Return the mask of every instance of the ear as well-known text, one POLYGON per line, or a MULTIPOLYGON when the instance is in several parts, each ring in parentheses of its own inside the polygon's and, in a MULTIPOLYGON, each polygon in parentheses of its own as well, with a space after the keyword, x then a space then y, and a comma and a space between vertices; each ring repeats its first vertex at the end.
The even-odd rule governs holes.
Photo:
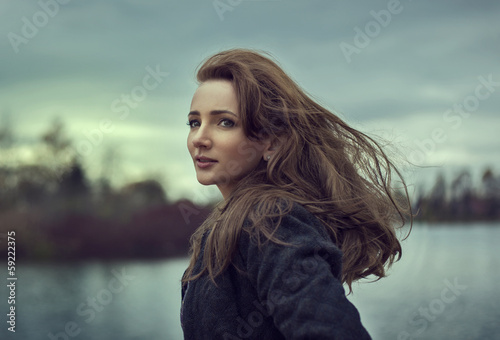
POLYGON ((274 155, 277 150, 278 150, 282 143, 280 138, 274 137, 276 138, 270 139, 266 139, 263 143, 264 149, 263 154, 263 158, 265 161, 269 161, 274 155))

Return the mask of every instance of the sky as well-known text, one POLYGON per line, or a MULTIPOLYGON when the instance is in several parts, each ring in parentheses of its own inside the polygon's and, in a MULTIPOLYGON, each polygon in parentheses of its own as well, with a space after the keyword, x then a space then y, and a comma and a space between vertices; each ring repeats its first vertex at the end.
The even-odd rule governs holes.
POLYGON ((206 57, 222 50, 239 47, 263 50, 272 54, 288 74, 319 102, 363 132, 385 138, 417 167, 401 163, 410 185, 433 182, 436 172, 455 174, 466 168, 478 175, 487 167, 500 172, 500 140, 497 135, 500 124, 500 24, 500 1, 403 1, 205 0, 168 1, 148 0, 97 1, 57 0, 23 1, 5 0, 0 3, 0 124, 10 124, 16 136, 15 147, 28 163, 32 155, 26 152, 56 116, 62 121, 91 178, 97 178, 102 172, 103 160, 115 159, 109 173, 116 185, 153 176, 163 184, 169 199, 187 198, 199 202, 218 199, 217 189, 197 184, 194 168, 186 147, 188 129, 186 121, 192 95, 196 89, 195 70, 206 57))

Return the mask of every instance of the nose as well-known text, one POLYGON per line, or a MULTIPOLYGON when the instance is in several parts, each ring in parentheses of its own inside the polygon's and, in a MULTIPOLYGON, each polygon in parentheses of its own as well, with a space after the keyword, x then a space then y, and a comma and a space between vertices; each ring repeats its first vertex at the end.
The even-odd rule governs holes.
POLYGON ((192 132, 192 138, 191 142, 195 148, 199 148, 203 147, 209 149, 212 145, 212 141, 210 137, 209 132, 207 129, 202 126, 192 132))

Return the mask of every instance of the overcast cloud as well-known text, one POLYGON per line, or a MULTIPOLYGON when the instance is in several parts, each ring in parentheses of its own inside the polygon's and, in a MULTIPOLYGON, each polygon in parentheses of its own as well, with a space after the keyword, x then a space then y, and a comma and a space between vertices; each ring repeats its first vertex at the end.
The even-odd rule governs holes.
POLYGON ((271 52, 291 76, 313 96, 359 129, 387 137, 416 163, 437 167, 410 172, 410 183, 427 182, 437 169, 453 173, 465 167, 479 173, 488 165, 500 171, 500 145, 497 131, 500 126, 500 71, 498 59, 500 52, 500 3, 493 1, 454 1, 442 2, 420 1, 300 1, 296 0, 256 1, 218 1, 232 10, 217 11, 212 0, 169 1, 136 1, 59 0, 23 1, 5 0, 0 5, 0 114, 9 114, 20 144, 33 142, 56 115, 63 120, 76 147, 89 140, 84 134, 99 127, 103 118, 111 121, 113 132, 105 133, 102 141, 83 156, 91 176, 99 174, 99 161, 106 149, 113 148, 120 154, 122 169, 116 172, 117 181, 133 180, 152 174, 162 177, 170 199, 185 197, 198 200, 215 194, 197 184, 193 167, 186 148, 187 127, 184 123, 195 87, 194 70, 204 58, 220 50, 237 47, 262 49, 271 52), (121 99, 123 94, 131 96, 147 75, 150 87, 142 101, 127 104, 121 99), (430 138, 434 138, 434 149, 428 152, 430 138))

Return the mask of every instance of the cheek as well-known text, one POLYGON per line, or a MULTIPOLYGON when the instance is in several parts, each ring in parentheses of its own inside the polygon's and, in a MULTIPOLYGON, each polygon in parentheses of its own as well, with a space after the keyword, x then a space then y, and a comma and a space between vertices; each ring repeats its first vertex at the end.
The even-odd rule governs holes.
POLYGON ((250 142, 246 141, 241 145, 244 145, 237 150, 237 155, 239 163, 245 168, 249 168, 252 169, 256 167, 259 163, 262 157, 262 150, 258 146, 253 143, 248 143, 250 142))

